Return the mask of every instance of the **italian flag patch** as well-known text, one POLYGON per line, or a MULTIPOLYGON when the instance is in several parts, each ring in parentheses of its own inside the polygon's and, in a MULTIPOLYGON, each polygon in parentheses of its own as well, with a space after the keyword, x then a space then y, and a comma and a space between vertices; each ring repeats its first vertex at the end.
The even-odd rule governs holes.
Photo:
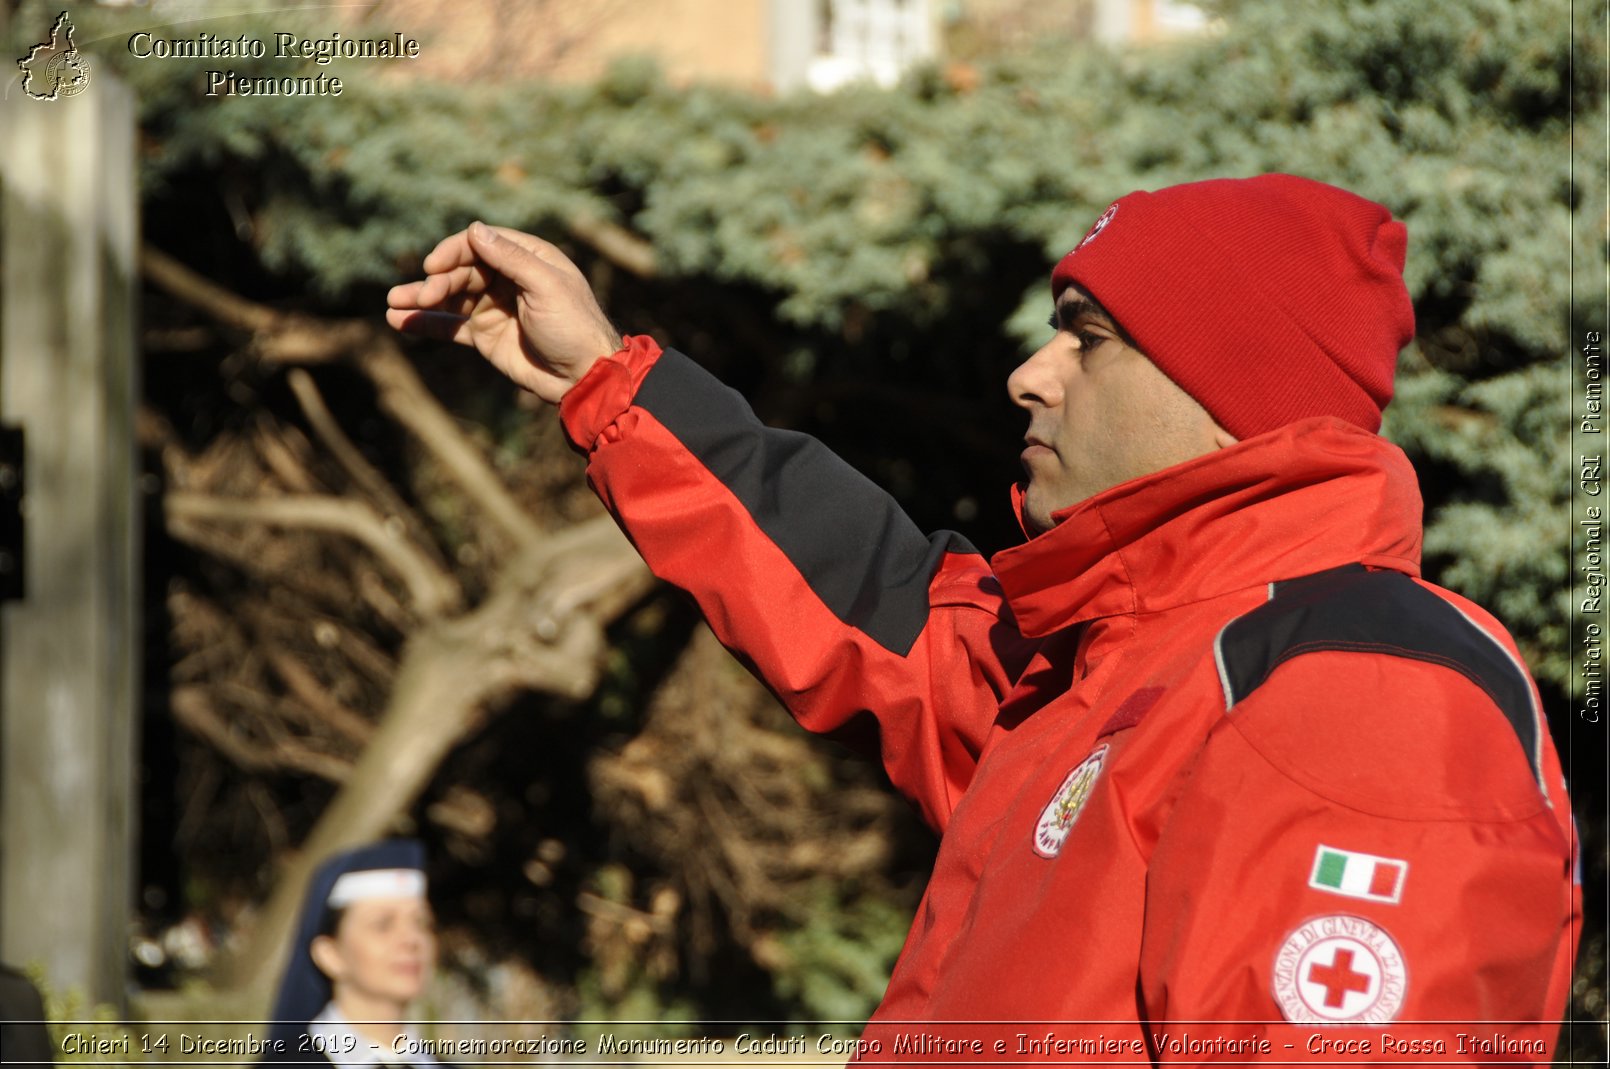
POLYGON ((1407 861, 1342 850, 1321 844, 1317 849, 1309 882, 1309 887, 1347 897, 1394 904, 1400 901, 1408 866, 1407 861))

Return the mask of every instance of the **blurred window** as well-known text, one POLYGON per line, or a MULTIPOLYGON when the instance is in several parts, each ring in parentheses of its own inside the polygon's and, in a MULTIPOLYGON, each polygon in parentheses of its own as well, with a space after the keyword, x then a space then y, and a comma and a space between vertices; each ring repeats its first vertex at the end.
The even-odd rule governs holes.
POLYGON ((1206 28, 1209 20, 1206 12, 1194 4, 1181 2, 1177 0, 1155 0, 1155 19, 1159 28, 1169 33, 1200 32, 1206 28))
POLYGON ((937 47, 929 0, 819 0, 816 6, 816 27, 817 53, 807 69, 807 83, 817 91, 828 92, 853 81, 869 79, 882 86, 892 86, 910 66, 934 56, 937 47))

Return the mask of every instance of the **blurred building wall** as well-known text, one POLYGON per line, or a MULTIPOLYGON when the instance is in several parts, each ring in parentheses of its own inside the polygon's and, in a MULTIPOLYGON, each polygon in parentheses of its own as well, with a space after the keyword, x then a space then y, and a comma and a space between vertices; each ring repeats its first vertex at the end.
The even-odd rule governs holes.
POLYGON ((445 5, 424 0, 384 0, 370 7, 351 9, 343 16, 351 33, 405 32, 422 40, 420 59, 391 67, 388 76, 466 81, 527 78, 574 82, 594 81, 619 59, 640 54, 655 58, 673 84, 715 83, 758 92, 786 92, 801 88, 829 91, 862 79, 889 85, 914 64, 942 57, 947 36, 968 43, 967 51, 1021 47, 1050 38, 1070 43, 1148 44, 1208 30, 1212 23, 1199 8, 1182 0, 660 0, 652 5, 622 0, 483 0, 445 5))
POLYGON ((446 5, 419 0, 385 0, 377 5, 345 16, 355 33, 360 23, 369 32, 399 30, 419 37, 424 45, 420 59, 394 67, 394 76, 465 80, 530 77, 577 83, 597 79, 615 60, 636 54, 655 57, 672 83, 717 83, 760 92, 787 91, 806 86, 827 90, 864 77, 887 85, 912 64, 938 54, 935 0, 664 0, 650 5, 621 0, 494 0, 446 5))

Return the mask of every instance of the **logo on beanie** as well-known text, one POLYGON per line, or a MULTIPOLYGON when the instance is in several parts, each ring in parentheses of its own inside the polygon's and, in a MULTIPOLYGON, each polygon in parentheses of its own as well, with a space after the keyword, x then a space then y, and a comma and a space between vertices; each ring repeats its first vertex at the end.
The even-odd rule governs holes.
POLYGON ((1094 223, 1075 249, 1081 248, 1088 244, 1103 231, 1115 216, 1119 206, 1117 203, 1112 203, 1094 223))

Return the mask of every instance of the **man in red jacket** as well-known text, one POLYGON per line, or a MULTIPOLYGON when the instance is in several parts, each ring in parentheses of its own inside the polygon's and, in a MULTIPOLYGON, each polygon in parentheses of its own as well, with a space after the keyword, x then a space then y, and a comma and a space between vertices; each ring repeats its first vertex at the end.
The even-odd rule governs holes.
POLYGON ((1029 416, 1017 509, 1029 540, 986 561, 957 534, 921 535, 889 498, 808 437, 762 427, 742 400, 674 351, 614 332, 575 267, 546 242, 478 225, 441 243, 424 262, 429 278, 392 290, 390 321, 400 328, 473 346, 517 383, 555 404, 596 490, 658 575, 693 594, 713 628, 813 732, 873 725, 885 770, 943 837, 934 872, 881 1006, 860 1040, 865 1059, 903 1062, 1548 1061, 1568 994, 1580 909, 1569 801, 1534 687, 1507 632, 1477 606, 1418 578, 1421 504, 1408 460, 1375 432, 1414 319, 1401 276, 1407 232, 1384 208, 1323 183, 1271 174, 1133 193, 1113 203, 1052 274, 1054 338, 1010 375, 1008 391, 1029 416))

